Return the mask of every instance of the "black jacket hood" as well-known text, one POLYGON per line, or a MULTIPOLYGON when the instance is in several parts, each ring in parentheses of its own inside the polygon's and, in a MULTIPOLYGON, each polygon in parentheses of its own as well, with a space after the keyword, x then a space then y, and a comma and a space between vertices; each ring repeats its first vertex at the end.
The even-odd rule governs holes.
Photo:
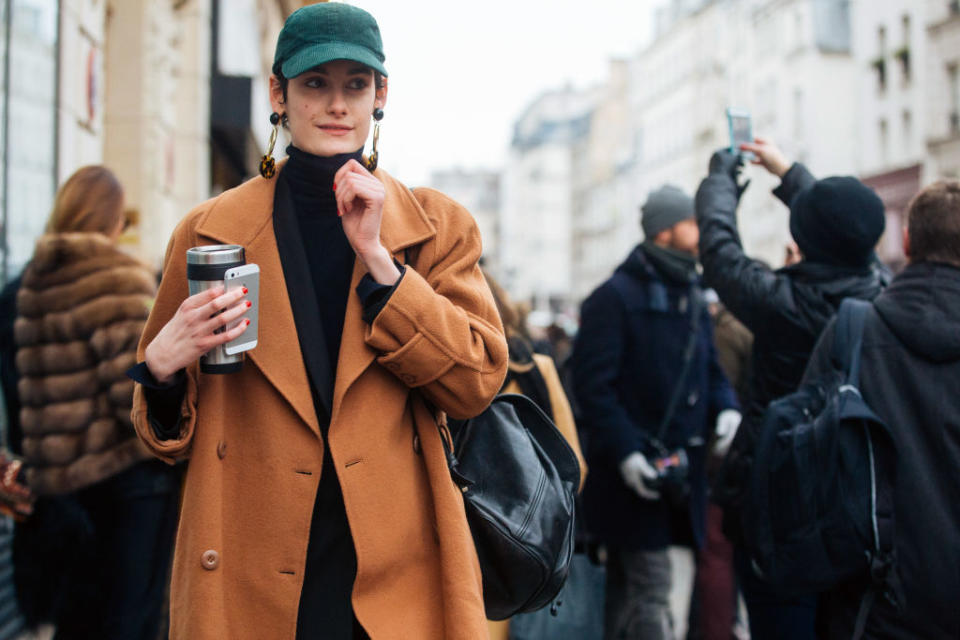
POLYGON ((911 351, 929 361, 939 363, 960 360, 960 268, 934 263, 919 263, 907 267, 875 302, 878 313, 897 338, 911 351))

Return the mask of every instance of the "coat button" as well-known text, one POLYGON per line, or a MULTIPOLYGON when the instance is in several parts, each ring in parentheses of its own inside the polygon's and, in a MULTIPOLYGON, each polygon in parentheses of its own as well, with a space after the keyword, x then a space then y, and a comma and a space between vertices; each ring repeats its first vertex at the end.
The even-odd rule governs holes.
POLYGON ((699 399, 699 395, 697 391, 692 391, 688 397, 688 406, 692 407, 696 405, 699 399))
POLYGON ((217 446, 217 455, 220 460, 224 459, 226 454, 227 445, 226 445, 225 441, 220 441, 217 446))
POLYGON ((220 560, 219 553, 214 550, 207 550, 202 555, 201 563, 204 569, 212 571, 216 569, 219 565, 220 560))

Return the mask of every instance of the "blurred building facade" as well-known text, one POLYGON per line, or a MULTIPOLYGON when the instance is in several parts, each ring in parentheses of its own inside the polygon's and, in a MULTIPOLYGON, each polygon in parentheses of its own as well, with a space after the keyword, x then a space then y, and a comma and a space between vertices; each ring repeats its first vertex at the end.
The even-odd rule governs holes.
POLYGON ((507 164, 511 170, 503 172, 499 243, 499 270, 493 273, 517 300, 531 300, 535 309, 559 311, 569 303, 574 269, 572 254, 573 212, 578 159, 590 130, 591 115, 598 99, 598 91, 564 88, 541 95, 516 122, 507 164))
POLYGON ((926 50, 927 58, 925 68, 926 78, 924 120, 926 127, 924 142, 928 151, 925 170, 926 180, 942 177, 960 179, 960 1, 927 0, 927 13, 924 26, 926 33, 926 50))
POLYGON ((159 268, 170 232, 186 211, 207 198, 253 175, 270 131, 267 85, 275 40, 286 16, 307 2, 296 0, 172 0, 164 2, 141 2, 134 0, 8 0, 0 3, 0 56, 0 84, 3 88, 0 115, 0 278, 4 281, 19 272, 29 258, 51 208, 56 187, 80 166, 100 162, 115 171, 124 185, 135 225, 122 241, 135 253, 159 268))
POLYGON ((500 269, 500 260, 499 251, 500 245, 501 175, 499 171, 487 170, 467 170, 456 168, 450 170, 436 171, 431 174, 430 185, 465 207, 472 215, 476 221, 482 238, 484 267, 497 274, 500 269))

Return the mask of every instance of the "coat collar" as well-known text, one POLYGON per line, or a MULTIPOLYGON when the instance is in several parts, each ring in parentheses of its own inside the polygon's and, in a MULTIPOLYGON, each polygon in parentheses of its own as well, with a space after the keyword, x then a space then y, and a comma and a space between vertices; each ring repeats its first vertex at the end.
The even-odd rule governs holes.
MULTIPOLYGON (((272 223, 276 180, 256 177, 236 188, 223 193, 197 226, 198 235, 219 243, 245 246, 247 262, 259 264, 261 271, 259 323, 261 330, 258 346, 248 354, 267 379, 287 400, 310 428, 319 434, 320 430, 309 381, 302 357, 294 357, 290 343, 282 337, 298 335, 272 223)), ((378 169, 374 174, 384 185, 386 191, 381 226, 381 243, 401 262, 405 262, 403 250, 427 241, 436 235, 436 229, 410 189, 390 176, 385 170, 378 169)), ((378 354, 365 343, 366 324, 362 319, 362 304, 355 289, 367 271, 357 259, 354 266, 348 298, 335 381, 331 426, 336 420, 339 408, 348 389, 378 354)))

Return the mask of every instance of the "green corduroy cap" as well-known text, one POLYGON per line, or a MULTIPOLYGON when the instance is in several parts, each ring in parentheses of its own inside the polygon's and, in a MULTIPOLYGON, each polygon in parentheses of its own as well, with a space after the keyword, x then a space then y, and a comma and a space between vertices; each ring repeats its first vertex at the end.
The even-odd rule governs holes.
POLYGON ((325 2, 302 7, 288 17, 278 38, 273 67, 274 74, 281 70, 284 77, 293 78, 319 65, 335 60, 349 60, 361 63, 387 76, 387 72, 383 64, 385 59, 379 27, 372 15, 360 8, 341 3, 325 2))

